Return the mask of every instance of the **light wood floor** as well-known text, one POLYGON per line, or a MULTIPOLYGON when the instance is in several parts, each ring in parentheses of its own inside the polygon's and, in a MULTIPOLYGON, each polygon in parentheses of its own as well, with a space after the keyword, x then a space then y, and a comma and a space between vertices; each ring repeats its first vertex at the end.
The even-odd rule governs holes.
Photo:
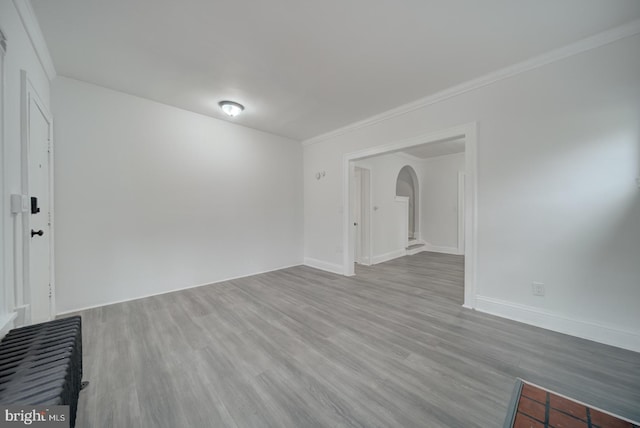
POLYGON ((77 427, 309 427, 322 426, 389 427, 501 427, 516 376, 636 420, 640 419, 640 354, 609 347, 463 309, 463 260, 461 256, 421 253, 368 268, 358 267, 357 276, 348 278, 305 267, 299 267, 81 312, 83 319, 85 378, 92 383, 81 395, 77 427))

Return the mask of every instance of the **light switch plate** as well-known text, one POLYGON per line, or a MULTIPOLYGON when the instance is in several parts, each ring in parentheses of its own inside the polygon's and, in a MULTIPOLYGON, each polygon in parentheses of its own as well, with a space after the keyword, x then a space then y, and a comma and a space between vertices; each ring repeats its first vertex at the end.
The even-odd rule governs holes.
POLYGON ((10 198, 11 213, 15 214, 29 211, 30 207, 30 201, 28 195, 12 194, 10 198))

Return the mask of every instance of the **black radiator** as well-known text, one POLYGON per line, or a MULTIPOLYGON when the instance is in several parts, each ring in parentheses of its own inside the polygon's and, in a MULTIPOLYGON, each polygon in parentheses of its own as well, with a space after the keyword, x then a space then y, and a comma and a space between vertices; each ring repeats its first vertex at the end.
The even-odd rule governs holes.
POLYGON ((82 342, 81 319, 79 315, 11 330, 0 342, 0 403, 22 405, 70 405, 70 426, 74 428, 79 394, 82 383, 82 342))

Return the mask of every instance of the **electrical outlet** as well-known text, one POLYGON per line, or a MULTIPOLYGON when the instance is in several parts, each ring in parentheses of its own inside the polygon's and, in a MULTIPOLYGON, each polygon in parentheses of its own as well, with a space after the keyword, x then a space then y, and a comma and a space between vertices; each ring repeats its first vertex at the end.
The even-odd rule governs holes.
POLYGON ((532 294, 535 296, 544 296, 545 294, 545 288, 544 283, 538 282, 532 282, 532 294))

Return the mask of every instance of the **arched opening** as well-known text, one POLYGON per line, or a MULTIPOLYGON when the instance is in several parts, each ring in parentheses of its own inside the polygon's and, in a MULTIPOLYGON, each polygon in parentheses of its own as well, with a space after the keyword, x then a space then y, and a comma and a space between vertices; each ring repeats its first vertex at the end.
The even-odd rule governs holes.
POLYGON ((408 236, 409 240, 418 239, 419 235, 419 190, 419 184, 417 175, 414 169, 410 166, 406 164, 399 172, 396 182, 396 196, 409 197, 408 230, 408 236))

